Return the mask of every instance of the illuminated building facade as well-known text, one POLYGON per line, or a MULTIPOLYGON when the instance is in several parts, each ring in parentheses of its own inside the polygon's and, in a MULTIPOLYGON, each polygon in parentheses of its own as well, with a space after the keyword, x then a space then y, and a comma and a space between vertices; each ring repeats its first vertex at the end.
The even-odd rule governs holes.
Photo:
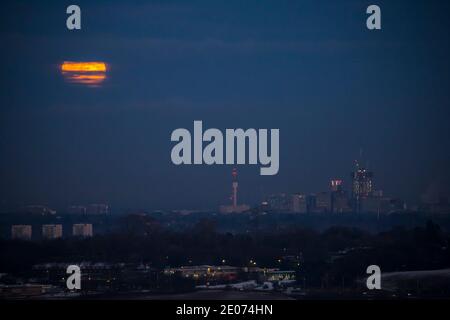
POLYGON ((11 235, 12 239, 29 240, 31 240, 32 234, 32 226, 30 225, 12 225, 11 230, 11 235))
POLYGON ((60 224, 44 224, 46 225, 42 225, 42 237, 46 239, 54 239, 61 238, 62 236, 62 225, 60 224))
POLYGON ((93 229, 92 224, 74 224, 72 230, 73 236, 78 237, 92 237, 93 233, 93 229))
POLYGON ((373 186, 372 180, 373 178, 373 172, 369 171, 364 168, 357 167, 355 171, 352 174, 352 192, 353 198, 367 197, 367 196, 371 195, 373 186))

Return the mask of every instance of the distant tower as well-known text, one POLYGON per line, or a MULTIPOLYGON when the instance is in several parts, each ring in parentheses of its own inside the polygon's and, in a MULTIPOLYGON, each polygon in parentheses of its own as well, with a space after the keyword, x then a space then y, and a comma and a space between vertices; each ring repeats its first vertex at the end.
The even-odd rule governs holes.
POLYGON ((233 208, 237 208, 237 194, 238 188, 237 173, 237 169, 235 168, 233 168, 232 175, 233 179, 232 186, 232 202, 233 208))
POLYGON ((237 196, 238 190, 237 169, 235 167, 232 171, 232 193, 230 199, 232 204, 228 205, 221 205, 219 209, 220 212, 225 214, 232 213, 241 213, 246 212, 250 210, 250 206, 249 206, 245 204, 238 204, 238 202, 237 196))

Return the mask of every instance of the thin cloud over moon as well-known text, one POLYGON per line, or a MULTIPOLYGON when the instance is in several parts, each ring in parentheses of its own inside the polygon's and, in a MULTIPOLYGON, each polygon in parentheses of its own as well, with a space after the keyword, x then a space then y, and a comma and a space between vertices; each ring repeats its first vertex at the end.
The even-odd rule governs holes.
POLYGON ((97 61, 87 62, 64 61, 60 66, 61 72, 64 78, 67 82, 76 84, 85 85, 91 87, 95 87, 99 86, 103 83, 106 78, 106 73, 108 68, 106 63, 97 61))

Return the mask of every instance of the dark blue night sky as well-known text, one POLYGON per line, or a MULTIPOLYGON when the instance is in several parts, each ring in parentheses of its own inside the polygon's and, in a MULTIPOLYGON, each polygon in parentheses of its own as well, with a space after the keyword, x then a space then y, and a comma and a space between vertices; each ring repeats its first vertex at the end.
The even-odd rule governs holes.
POLYGON ((172 130, 183 127, 192 130, 193 120, 202 120, 206 128, 280 128, 280 171, 275 177, 259 176, 259 166, 238 166, 241 201, 253 204, 272 192, 314 192, 327 190, 329 178, 342 178, 348 186, 353 163, 363 148, 364 163, 375 173, 375 187, 413 202, 426 192, 449 192, 450 170, 449 114, 450 102, 450 49, 449 24, 450 2, 446 1, 208 1, 6 1, 0 13, 2 63, 0 105, 0 206, 7 207, 36 203, 59 207, 79 203, 106 202, 116 209, 215 208, 229 199, 232 166, 174 166, 170 159, 172 130), (84 61, 105 61, 110 67, 106 81, 98 88, 66 83, 57 66, 65 60, 84 61), (82 31, 66 30, 66 6, 77 3, 82 9, 82 31), (366 7, 371 4, 380 5, 382 12, 382 31, 369 31, 366 27, 366 7))

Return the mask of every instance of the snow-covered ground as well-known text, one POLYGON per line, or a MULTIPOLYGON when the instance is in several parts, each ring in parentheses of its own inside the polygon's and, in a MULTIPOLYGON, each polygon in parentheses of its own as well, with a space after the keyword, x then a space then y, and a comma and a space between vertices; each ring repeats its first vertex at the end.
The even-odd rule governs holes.
POLYGON ((228 287, 229 288, 240 290, 251 290, 257 287, 257 284, 255 280, 249 280, 251 281, 247 281, 233 284, 224 285, 226 284, 220 285, 216 285, 210 286, 202 285, 196 286, 196 288, 201 289, 224 289, 228 287))
MULTIPOLYGON (((195 287, 198 289, 224 289, 229 288, 242 291, 245 290, 269 291, 274 291, 274 283, 269 281, 264 282, 263 284, 258 284, 255 280, 251 280, 247 281, 231 284, 209 285, 211 286, 201 285, 195 287)), ((278 285, 286 288, 287 287, 294 286, 296 280, 283 280, 278 282, 278 285)))

